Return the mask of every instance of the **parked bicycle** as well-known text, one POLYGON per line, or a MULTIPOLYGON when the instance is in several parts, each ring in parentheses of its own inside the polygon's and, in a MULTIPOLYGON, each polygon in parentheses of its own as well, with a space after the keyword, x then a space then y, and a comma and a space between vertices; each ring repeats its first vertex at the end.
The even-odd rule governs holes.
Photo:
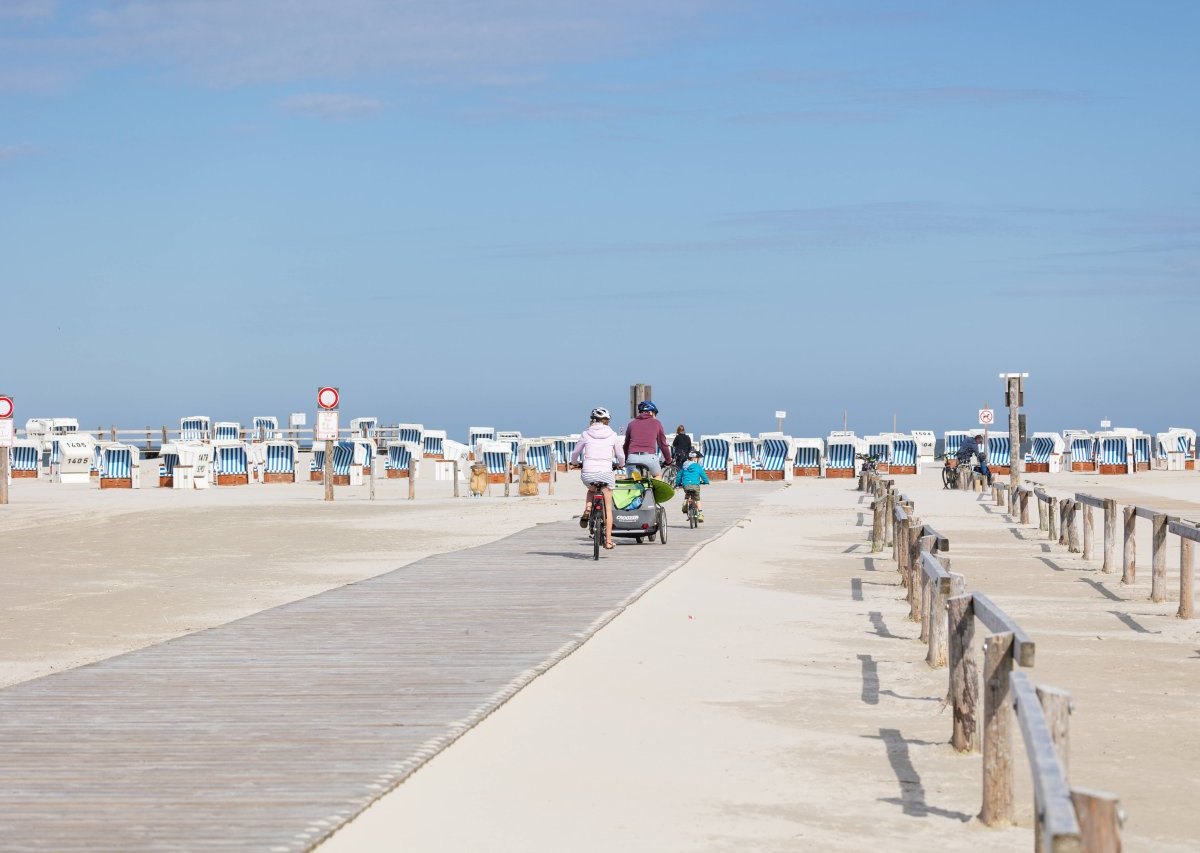
POLYGON ((946 455, 939 457, 943 460, 942 479, 944 489, 953 490, 958 488, 961 472, 957 465, 957 461, 954 456, 946 455))

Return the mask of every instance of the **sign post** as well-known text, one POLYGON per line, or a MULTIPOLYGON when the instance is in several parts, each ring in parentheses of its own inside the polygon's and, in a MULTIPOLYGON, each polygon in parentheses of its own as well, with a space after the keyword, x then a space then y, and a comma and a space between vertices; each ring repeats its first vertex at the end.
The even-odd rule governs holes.
POLYGON ((13 418, 14 408, 13 399, 7 395, 0 395, 0 505, 7 505, 9 501, 10 449, 15 437, 15 428, 13 418))
POLYGON ((323 471, 324 501, 334 501, 333 470, 332 463, 335 443, 338 437, 338 414, 337 407, 340 401, 340 394, 338 388, 330 386, 323 386, 318 389, 317 396, 318 412, 313 441, 325 440, 325 451, 323 471))
POLYGON ((1009 411, 1009 430, 1011 451, 1010 468, 1010 494, 1015 496, 1020 483, 1020 479, 1024 466, 1024 458, 1021 452, 1021 419, 1020 410, 1023 405, 1024 379, 1029 377, 1029 373, 1008 373, 998 375, 1006 382, 1006 401, 1009 411))
POLYGON ((786 411, 779 410, 774 413, 777 420, 777 431, 782 434, 783 431, 783 422, 787 415, 786 411))

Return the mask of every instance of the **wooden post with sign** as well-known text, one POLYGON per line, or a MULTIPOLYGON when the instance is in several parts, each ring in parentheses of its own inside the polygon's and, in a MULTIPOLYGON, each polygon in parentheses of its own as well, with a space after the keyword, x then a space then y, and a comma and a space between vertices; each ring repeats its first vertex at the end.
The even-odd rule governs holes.
POLYGON ((338 436, 338 425, 337 408, 340 401, 340 395, 337 387, 323 386, 317 390, 318 417, 314 434, 314 441, 325 440, 325 451, 323 473, 324 501, 334 501, 333 464, 334 447, 338 436))
POLYGON ((0 395, 0 505, 7 505, 9 501, 10 449, 15 439, 15 426, 13 418, 14 406, 12 397, 5 395, 0 395))

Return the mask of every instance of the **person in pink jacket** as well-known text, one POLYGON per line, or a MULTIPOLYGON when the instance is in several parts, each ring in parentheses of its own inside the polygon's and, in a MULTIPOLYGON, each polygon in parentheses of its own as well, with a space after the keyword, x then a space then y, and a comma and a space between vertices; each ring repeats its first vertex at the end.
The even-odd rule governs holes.
POLYGON ((612 493, 615 482, 614 464, 625 465, 625 455, 622 445, 622 438, 609 427, 610 412, 601 406, 591 410, 589 428, 582 433, 570 460, 574 464, 582 464, 581 480, 588 488, 587 502, 580 523, 582 529, 588 526, 592 496, 597 490, 602 491, 606 502, 605 549, 613 549, 612 532, 614 511, 612 493))

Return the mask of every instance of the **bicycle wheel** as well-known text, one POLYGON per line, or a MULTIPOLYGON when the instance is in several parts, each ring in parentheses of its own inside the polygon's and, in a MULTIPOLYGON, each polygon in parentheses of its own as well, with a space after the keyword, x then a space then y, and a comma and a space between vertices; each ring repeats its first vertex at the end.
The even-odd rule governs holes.
POLYGON ((658 521, 658 533, 660 544, 666 544, 667 540, 667 527, 668 523, 666 509, 660 506, 657 511, 658 521))
POLYGON ((954 469, 947 467, 943 467, 942 474, 944 489, 951 489, 955 484, 956 477, 954 469))
POLYGON ((598 561, 600 557, 601 544, 605 535, 605 529, 603 511, 593 507, 592 516, 593 559, 598 561))

